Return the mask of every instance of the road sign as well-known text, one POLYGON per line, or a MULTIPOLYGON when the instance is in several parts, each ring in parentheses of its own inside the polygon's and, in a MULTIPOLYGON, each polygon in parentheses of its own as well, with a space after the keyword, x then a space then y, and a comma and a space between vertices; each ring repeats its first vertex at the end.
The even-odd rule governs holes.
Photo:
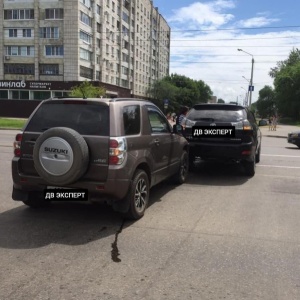
POLYGON ((169 103, 169 99, 164 99, 163 101, 164 105, 168 105, 169 103))
POLYGON ((254 86, 249 86, 249 91, 254 91, 254 86))

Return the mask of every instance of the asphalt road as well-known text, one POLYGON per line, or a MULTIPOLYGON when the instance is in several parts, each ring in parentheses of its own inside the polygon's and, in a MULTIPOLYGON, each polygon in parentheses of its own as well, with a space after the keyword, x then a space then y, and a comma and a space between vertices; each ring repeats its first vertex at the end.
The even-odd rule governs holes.
POLYGON ((181 299, 230 299, 235 300, 246 299, 295 300, 300 298, 300 150, 295 146, 287 144, 286 139, 264 136, 261 159, 254 178, 244 177, 240 165, 201 164, 199 170, 191 174, 187 183, 180 186, 164 183, 151 190, 151 202, 144 218, 134 223, 126 222, 107 206, 82 203, 56 203, 45 209, 34 210, 11 200, 12 183, 10 165, 14 132, 0 130, 0 299, 87 299, 129 299, 181 299))

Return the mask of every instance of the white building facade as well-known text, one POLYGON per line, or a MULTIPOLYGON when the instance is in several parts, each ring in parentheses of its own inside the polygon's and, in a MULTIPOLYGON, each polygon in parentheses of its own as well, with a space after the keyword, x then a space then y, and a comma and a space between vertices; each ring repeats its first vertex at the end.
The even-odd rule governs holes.
POLYGON ((32 0, 0 0, 0 4, 4 11, 0 15, 0 55, 0 99, 41 99, 62 94, 72 82, 91 81, 108 86, 111 94, 117 96, 120 88, 127 90, 132 97, 147 97, 147 91, 151 83, 169 74, 170 50, 170 27, 150 0, 32 0))

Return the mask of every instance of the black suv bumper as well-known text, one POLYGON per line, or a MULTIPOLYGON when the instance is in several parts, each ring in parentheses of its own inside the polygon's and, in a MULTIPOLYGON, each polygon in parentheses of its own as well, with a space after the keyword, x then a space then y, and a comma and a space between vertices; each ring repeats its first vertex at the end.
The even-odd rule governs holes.
POLYGON ((196 157, 200 157, 204 159, 208 159, 231 160, 247 160, 252 161, 255 154, 255 146, 253 142, 245 143, 234 144, 226 143, 214 143, 207 141, 209 142, 203 142, 199 143, 195 142, 190 142, 190 156, 192 160, 196 157))

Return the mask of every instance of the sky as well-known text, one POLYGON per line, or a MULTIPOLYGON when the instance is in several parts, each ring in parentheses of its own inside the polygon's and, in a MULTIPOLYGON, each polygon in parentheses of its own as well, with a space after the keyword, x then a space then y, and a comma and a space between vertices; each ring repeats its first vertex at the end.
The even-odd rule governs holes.
POLYGON ((265 85, 273 86, 273 80, 269 75, 270 69, 276 67, 278 62, 286 60, 293 49, 300 48, 300 0, 292 0, 277 1, 271 0, 210 0, 206 1, 180 0, 176 1, 168 0, 154 0, 153 4, 168 23, 171 28, 171 37, 170 74, 175 73, 197 80, 202 80, 210 87, 214 95, 228 102, 235 101, 244 104, 251 77, 252 57, 254 61, 253 68, 253 82, 254 90, 252 94, 252 103, 257 101, 260 91, 265 85))

